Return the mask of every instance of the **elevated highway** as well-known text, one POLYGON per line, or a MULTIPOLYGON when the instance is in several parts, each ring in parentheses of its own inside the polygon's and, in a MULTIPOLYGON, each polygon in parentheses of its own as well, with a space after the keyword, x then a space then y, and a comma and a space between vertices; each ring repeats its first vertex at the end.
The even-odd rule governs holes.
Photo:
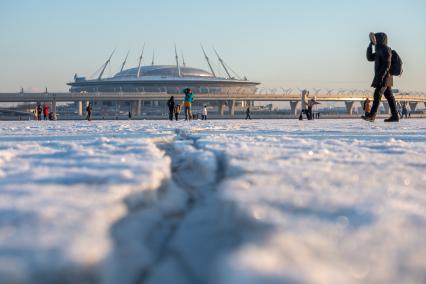
MULTIPOLYGON (((27 102, 52 103, 52 112, 56 113, 56 102, 75 102, 78 112, 81 113, 84 102, 95 101, 127 101, 132 102, 132 111, 136 116, 141 114, 142 102, 147 101, 166 101, 173 95, 176 100, 180 101, 184 98, 183 94, 173 94, 162 92, 98 92, 88 93, 54 92, 32 93, 21 92, 17 93, 0 93, 0 102, 27 102)), ((235 102, 242 101, 242 102, 273 101, 289 102, 293 114, 297 114, 297 108, 301 99, 301 94, 288 91, 283 92, 271 91, 264 92, 260 91, 254 94, 234 92, 236 93, 195 94, 195 101, 214 102, 219 106, 219 112, 222 113, 225 106, 227 106, 231 115, 233 115, 235 110, 235 102)), ((315 95, 310 95, 309 98, 313 97, 320 102, 344 102, 346 106, 348 114, 351 114, 356 102, 361 102, 368 98, 372 99, 372 92, 363 90, 363 91, 352 90, 347 92, 341 91, 333 92, 327 90, 324 94, 316 90, 315 95)), ((426 107, 426 93, 401 92, 395 94, 396 100, 409 105, 411 110, 415 110, 419 103, 424 103, 426 107)), ((384 108, 388 109, 385 99, 383 101, 384 108)))

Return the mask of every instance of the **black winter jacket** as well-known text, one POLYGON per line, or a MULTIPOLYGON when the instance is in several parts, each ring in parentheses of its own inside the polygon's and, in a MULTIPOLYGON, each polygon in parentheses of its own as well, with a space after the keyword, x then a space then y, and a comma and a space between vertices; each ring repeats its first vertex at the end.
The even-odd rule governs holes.
POLYGON ((393 78, 389 71, 390 71, 392 55, 392 51, 387 45, 387 35, 384 33, 375 33, 376 41, 375 53, 372 52, 372 46, 371 42, 367 50, 367 61, 375 61, 375 75, 371 86, 376 88, 385 87, 393 87, 393 78))
POLYGON ((175 107, 175 101, 171 99, 167 102, 168 107, 170 112, 173 112, 175 107))

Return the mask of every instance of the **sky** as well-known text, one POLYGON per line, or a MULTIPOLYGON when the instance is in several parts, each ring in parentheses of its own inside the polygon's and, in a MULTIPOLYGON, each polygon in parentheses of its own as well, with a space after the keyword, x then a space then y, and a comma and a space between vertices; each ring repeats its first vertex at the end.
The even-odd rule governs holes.
POLYGON ((0 92, 15 92, 23 88, 27 91, 38 91, 46 88, 50 91, 68 91, 66 83, 72 81, 75 73, 89 78, 102 65, 112 51, 116 49, 111 65, 106 71, 106 76, 117 73, 126 54, 130 50, 128 67, 136 66, 142 46, 146 44, 144 64, 150 64, 154 49, 156 64, 174 64, 174 45, 183 52, 187 65, 209 70, 200 48, 202 43, 214 63, 215 69, 220 69, 212 49, 214 45, 228 65, 240 75, 259 82, 266 88, 303 88, 368 89, 373 76, 373 64, 366 61, 365 55, 369 32, 386 32, 389 37, 389 45, 399 53, 404 63, 404 74, 395 79, 395 87, 403 90, 426 91, 425 81, 426 73, 426 0, 387 1, 347 0, 300 0, 296 1, 278 0, 217 0, 213 1, 195 0, 124 0, 120 1, 98 0, 85 1, 81 0, 0 0, 0 92))

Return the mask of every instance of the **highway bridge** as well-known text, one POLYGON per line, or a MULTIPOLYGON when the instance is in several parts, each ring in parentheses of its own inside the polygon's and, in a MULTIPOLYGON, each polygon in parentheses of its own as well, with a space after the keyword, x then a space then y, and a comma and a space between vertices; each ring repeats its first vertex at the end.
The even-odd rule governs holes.
MULTIPOLYGON (((164 92, 83 92, 79 93, 65 92, 51 92, 35 93, 19 92, 17 93, 0 93, 0 102, 22 102, 51 103, 52 106, 51 111, 56 113, 56 102, 74 102, 78 113, 82 115, 83 109, 83 105, 88 102, 101 101, 126 101, 131 102, 131 111, 136 116, 141 115, 141 111, 143 106, 142 102, 147 101, 166 101, 173 95, 177 101, 183 100, 184 94, 172 94, 164 92)), ((234 115, 236 102, 278 101, 283 102, 289 102, 292 114, 296 115, 300 104, 302 89, 299 93, 294 92, 290 89, 280 91, 276 89, 260 89, 255 93, 236 92, 230 93, 215 93, 217 94, 206 93, 194 94, 195 100, 205 102, 215 102, 218 106, 219 113, 223 114, 225 106, 228 107, 230 115, 234 115)), ((356 102, 362 102, 367 98, 372 98, 372 92, 368 90, 362 90, 338 91, 313 89, 309 98, 314 97, 316 101, 323 102, 345 102, 347 113, 351 115, 356 102)), ((423 103, 426 108, 426 93, 414 92, 399 92, 395 94, 396 100, 409 105, 412 111, 416 110, 419 103, 423 103)), ((389 109, 384 97, 382 102, 386 111, 389 109)))

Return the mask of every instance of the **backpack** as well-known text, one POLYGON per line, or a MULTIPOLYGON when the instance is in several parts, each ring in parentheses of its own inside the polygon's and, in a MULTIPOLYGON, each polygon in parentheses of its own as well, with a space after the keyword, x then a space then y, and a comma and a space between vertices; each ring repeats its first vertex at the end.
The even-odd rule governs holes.
POLYGON ((398 76, 402 75, 403 71, 402 64, 403 66, 403 63, 400 57, 396 51, 394 50, 392 50, 392 57, 391 61, 390 74, 393 76, 398 76))

